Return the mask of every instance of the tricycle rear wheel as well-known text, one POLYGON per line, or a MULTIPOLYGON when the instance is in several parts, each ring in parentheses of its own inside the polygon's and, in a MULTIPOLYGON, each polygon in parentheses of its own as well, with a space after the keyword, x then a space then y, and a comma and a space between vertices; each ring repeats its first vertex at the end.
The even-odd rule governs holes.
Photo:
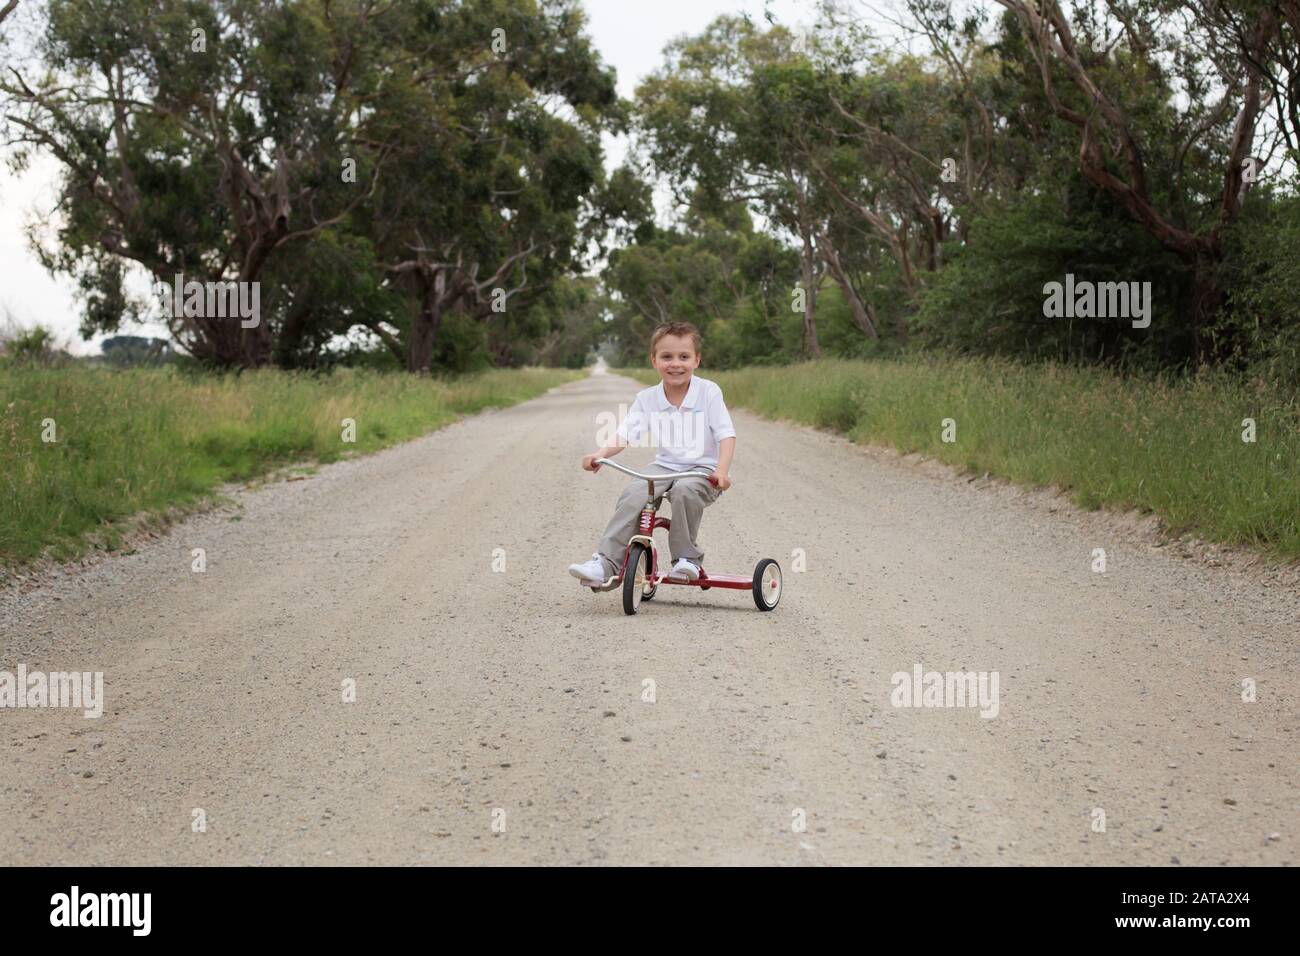
POLYGON ((783 585, 782 574, 779 564, 773 559, 765 558, 756 565, 752 582, 752 590, 756 607, 761 611, 773 611, 779 602, 783 585))

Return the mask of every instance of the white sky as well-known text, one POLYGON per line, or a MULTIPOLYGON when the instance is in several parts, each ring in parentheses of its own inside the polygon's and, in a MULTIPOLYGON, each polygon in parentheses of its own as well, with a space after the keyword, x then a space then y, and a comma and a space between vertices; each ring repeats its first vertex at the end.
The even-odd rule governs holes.
MULTIPOLYGON (((53 204, 57 165, 47 158, 38 158, 24 175, 16 176, 0 165, 0 323, 8 313, 20 326, 42 324, 54 329, 61 343, 77 354, 98 352, 98 340, 83 342, 77 332, 81 309, 71 281, 65 277, 53 278, 43 269, 28 246, 23 227, 32 220, 44 223, 53 204)), ((666 43, 680 34, 697 34, 719 14, 749 12, 761 25, 765 7, 784 25, 812 22, 815 11, 814 0, 621 0, 588 0, 583 4, 589 16, 588 31, 605 62, 617 71, 619 94, 630 98, 639 80, 661 64, 661 52, 666 43)), ((618 166, 626 151, 627 143, 606 137, 607 168, 618 166)), ((35 5, 28 1, 1 28, 13 38, 27 23, 15 23, 35 5)), ((125 334, 167 335, 162 325, 122 329, 125 334)))

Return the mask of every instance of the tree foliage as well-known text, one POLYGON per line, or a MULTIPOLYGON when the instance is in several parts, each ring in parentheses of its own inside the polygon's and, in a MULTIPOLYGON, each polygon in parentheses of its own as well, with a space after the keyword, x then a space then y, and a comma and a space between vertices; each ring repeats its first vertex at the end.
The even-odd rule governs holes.
POLYGON ((1299 348, 1295 263, 1300 153, 1300 4, 1287 0, 895 0, 888 22, 850 0, 823 0, 811 25, 729 14, 670 44, 629 105, 616 96, 613 75, 592 47, 577 0, 48 0, 37 50, 0 76, 0 114, 10 162, 20 167, 35 150, 54 156, 63 170, 52 240, 38 244, 47 267, 73 277, 84 301, 83 333, 110 332, 154 308, 128 294, 133 275, 259 284, 262 321, 249 325, 205 313, 165 316, 178 347, 213 365, 313 367, 352 360, 422 371, 532 362, 576 363, 603 342, 621 360, 639 360, 654 324, 685 318, 705 328, 712 363, 774 362, 822 354, 861 355, 919 346, 1170 368, 1219 363, 1288 378, 1299 348), (1068 321, 1044 315, 1044 287, 1069 275, 1097 283, 1150 283, 1155 313, 1148 329, 1119 316, 1068 321), (601 136, 631 130, 635 149, 623 168, 606 173, 601 136))
POLYGON ((452 310, 484 323, 541 293, 554 278, 576 270, 601 224, 604 181, 599 135, 622 121, 612 75, 589 45, 580 8, 567 0, 295 0, 271 4, 250 0, 50 0, 36 61, 3 77, 5 131, 19 165, 34 148, 56 156, 63 170, 56 241, 40 250, 49 269, 75 276, 87 300, 84 332, 111 331, 142 308, 121 291, 125 263, 140 265, 155 280, 259 282, 264 315, 256 325, 209 314, 164 314, 173 337, 190 354, 218 365, 313 364, 331 338, 364 329, 397 353, 411 370, 429 370, 443 320, 452 310))
MULTIPOLYGON (((834 353, 849 354, 916 341, 958 349, 1166 366, 1256 360, 1271 348, 1286 350, 1292 319, 1266 320, 1265 301, 1285 310, 1290 270, 1273 260, 1295 228, 1298 8, 1293 2, 1121 0, 1004 0, 959 4, 945 0, 906 0, 896 6, 909 47, 873 35, 861 9, 827 4, 811 32, 778 23, 762 28, 743 15, 721 17, 698 36, 677 39, 665 52, 664 65, 638 89, 635 119, 643 152, 669 186, 683 218, 720 203, 740 203, 798 260, 779 275, 786 311, 803 299, 803 327, 797 343, 777 337, 779 357, 817 355, 825 344, 821 326, 847 317, 856 337, 835 336, 834 353), (1137 330, 1125 317, 1058 322, 1043 314, 1043 287, 1069 273, 1094 282, 1150 282, 1157 316, 1152 330, 1137 330)), ((607 275, 631 331, 653 277, 680 297, 685 282, 662 257, 663 235, 620 254, 643 267, 614 269, 607 275)), ((706 317, 721 338, 748 322, 747 303, 706 317)), ((658 298, 678 319, 691 311, 663 293, 658 298)))

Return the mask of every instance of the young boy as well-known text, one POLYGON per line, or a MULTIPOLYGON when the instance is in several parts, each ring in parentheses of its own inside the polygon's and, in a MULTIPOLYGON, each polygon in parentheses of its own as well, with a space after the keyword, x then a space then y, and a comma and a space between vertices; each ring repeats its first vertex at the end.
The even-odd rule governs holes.
MULTIPOLYGON (((582 459, 582 468, 594 473, 600 468, 595 459, 613 457, 649 430, 658 455, 645 473, 668 474, 696 470, 712 472, 717 481, 716 488, 704 478, 691 477, 655 484, 656 495, 669 491, 672 520, 669 535, 673 577, 697 580, 704 555, 696 541, 702 511, 730 486, 729 469, 735 450, 736 434, 719 385, 693 375, 701 360, 701 333, 692 325, 681 321, 658 326, 651 339, 651 363, 661 377, 661 384, 642 390, 616 433, 615 442, 582 459)), ((634 534, 647 493, 646 481, 635 479, 624 490, 592 558, 567 569, 585 585, 602 585, 619 571, 629 538, 634 534)))

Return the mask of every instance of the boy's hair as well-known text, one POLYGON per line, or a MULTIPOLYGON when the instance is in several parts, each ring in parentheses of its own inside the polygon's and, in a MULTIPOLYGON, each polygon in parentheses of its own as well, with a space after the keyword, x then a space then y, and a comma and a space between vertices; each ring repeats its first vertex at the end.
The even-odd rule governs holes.
POLYGON ((689 336, 692 340, 696 354, 702 353, 702 337, 696 326, 687 322, 669 322, 659 326, 654 330, 650 345, 650 351, 652 356, 659 341, 666 336, 689 336))

